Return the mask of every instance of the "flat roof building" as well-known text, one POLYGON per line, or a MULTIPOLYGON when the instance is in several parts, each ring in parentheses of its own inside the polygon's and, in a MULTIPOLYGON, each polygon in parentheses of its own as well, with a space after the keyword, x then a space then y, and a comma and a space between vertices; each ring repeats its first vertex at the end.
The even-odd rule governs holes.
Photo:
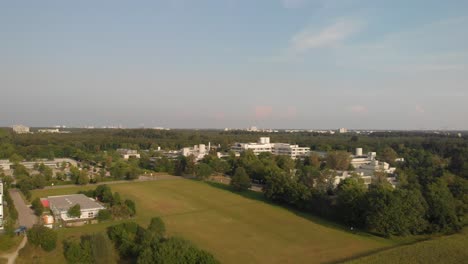
POLYGON ((19 134, 30 133, 30 128, 26 126, 22 125, 14 125, 12 128, 15 133, 19 134))
POLYGON ((307 156, 310 152, 310 147, 300 147, 296 145, 285 143, 270 143, 270 137, 261 137, 257 143, 235 143, 231 148, 232 151, 239 153, 251 149, 256 156, 263 152, 267 152, 271 153, 275 155, 285 155, 289 156, 294 159, 303 156, 307 156))
POLYGON ((53 214, 56 220, 61 220, 65 222, 72 221, 83 221, 90 220, 96 218, 100 210, 105 209, 105 207, 93 199, 88 197, 83 194, 71 194, 73 195, 50 196, 46 198, 49 204, 49 207, 53 214), (81 214, 79 217, 68 217, 68 210, 77 204, 81 205, 80 206, 81 214))
POLYGON ((131 157, 138 158, 140 158, 140 155, 137 150, 125 149, 117 149, 117 151, 121 156, 123 158, 126 160, 127 160, 131 157))

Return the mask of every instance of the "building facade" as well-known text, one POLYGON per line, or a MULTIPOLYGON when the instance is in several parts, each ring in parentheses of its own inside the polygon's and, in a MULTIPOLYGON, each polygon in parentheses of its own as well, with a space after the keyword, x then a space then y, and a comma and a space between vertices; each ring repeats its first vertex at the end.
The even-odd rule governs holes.
POLYGON ((299 147, 298 145, 294 145, 286 143, 271 143, 269 137, 261 137, 258 142, 254 143, 235 143, 231 148, 231 150, 237 153, 243 152, 247 150, 252 150, 255 155, 259 155, 260 153, 267 152, 271 153, 275 155, 285 155, 290 157, 294 159, 301 157, 306 156, 310 154, 310 147, 299 147))
POLYGON ((3 198, 3 194, 4 190, 3 187, 3 183, 0 179, 0 230, 3 230, 4 228, 4 217, 3 198))
POLYGON ((14 125, 12 128, 15 133, 19 134, 30 133, 30 128, 26 126, 22 125, 14 125))
POLYGON ((127 160, 131 157, 136 158, 140 158, 140 155, 137 150, 125 149, 117 149, 117 151, 121 156, 123 158, 126 160, 127 160))
POLYGON ((105 209, 105 207, 97 202, 93 199, 86 196, 82 194, 71 194, 73 195, 50 196, 46 198, 48 205, 54 216, 56 222, 60 220, 66 223, 69 222, 86 222, 93 219, 97 217, 99 211, 105 209), (68 210, 77 204, 81 205, 80 206, 81 214, 79 217, 70 217, 68 214, 68 210))

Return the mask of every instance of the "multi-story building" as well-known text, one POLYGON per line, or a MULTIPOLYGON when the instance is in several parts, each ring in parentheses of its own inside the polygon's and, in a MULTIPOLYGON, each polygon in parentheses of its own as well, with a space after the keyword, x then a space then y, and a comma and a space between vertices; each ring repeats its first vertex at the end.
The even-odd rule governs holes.
POLYGON ((208 155, 211 148, 211 144, 209 143, 207 148, 205 144, 194 145, 193 147, 186 147, 181 149, 180 152, 183 156, 187 157, 192 155, 194 156, 196 161, 203 159, 206 155, 208 155))
POLYGON ((4 220, 3 200, 3 184, 1 180, 0 181, 0 230, 3 230, 4 228, 4 220))
POLYGON ((53 129, 39 129, 38 132, 41 133, 60 133, 60 130, 57 128, 53 129))
POLYGON ((255 155, 259 155, 260 153, 267 152, 271 153, 275 155, 285 155, 289 156, 294 159, 298 157, 307 156, 310 152, 310 148, 306 147, 299 147, 298 145, 294 145, 286 143, 270 143, 270 137, 261 137, 258 142, 254 143, 235 143, 231 148, 231 150, 237 153, 240 153, 247 150, 252 150, 255 155))
POLYGON ((125 149, 117 149, 117 151, 121 156, 123 158, 126 160, 127 160, 131 157, 138 158, 140 158, 140 155, 137 150, 125 149))
MULTIPOLYGON (((75 160, 67 158, 58 158, 51 160, 41 159, 33 161, 27 161, 19 162, 28 169, 32 169, 34 168, 36 164, 44 164, 44 165, 53 169, 58 168, 64 163, 71 166, 77 166, 78 162, 75 160)), ((0 160, 0 168, 1 168, 6 171, 6 170, 10 170, 13 163, 12 163, 8 160, 0 160)))
POLYGON ((15 133, 19 134, 30 133, 30 128, 26 126, 20 125, 14 125, 12 128, 15 133))

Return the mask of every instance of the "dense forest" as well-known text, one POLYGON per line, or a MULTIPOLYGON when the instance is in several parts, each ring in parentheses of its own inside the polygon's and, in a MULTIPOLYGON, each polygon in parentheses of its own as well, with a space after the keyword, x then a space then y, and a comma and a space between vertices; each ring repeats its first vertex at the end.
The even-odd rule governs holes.
MULTIPOLYGON (((240 191, 247 189, 252 181, 262 185, 265 197, 273 202, 310 212, 343 224, 352 229, 357 228, 385 236, 433 233, 449 233, 458 231, 467 223, 466 214, 468 210, 468 135, 430 133, 426 132, 377 132, 366 135, 352 133, 333 135, 301 132, 295 133, 259 133, 240 131, 192 130, 175 130, 165 131, 145 129, 74 130, 69 134, 32 134, 18 135, 6 128, 0 131, 0 159, 12 160, 63 157, 68 157, 100 167, 116 178, 132 179, 142 171, 165 172, 178 175, 194 175, 199 179, 206 179, 215 173, 231 176, 233 189, 240 191), (168 159, 155 149, 174 150, 201 143, 219 147, 217 151, 226 152, 234 142, 255 142, 261 136, 269 136, 272 142, 287 142, 309 147, 315 151, 329 153, 325 156, 314 153, 305 159, 293 160, 286 156, 274 156, 266 152, 258 156, 247 150, 238 157, 232 154, 220 160, 214 152, 197 163, 190 157, 181 156, 176 159, 168 159), (350 167, 346 155, 358 147, 378 153, 378 159, 397 167, 396 176, 399 185, 394 189, 386 180, 386 175, 376 175, 368 188, 359 177, 355 176, 341 181, 337 187, 331 184, 335 171, 350 167), (117 148, 127 148, 143 150, 141 159, 124 162, 114 153, 117 148), (394 162, 397 157, 405 159, 403 163, 394 162)), ((34 182, 31 178, 28 188, 34 188, 34 182)), ((80 179, 80 174, 77 170, 75 179, 80 179)))

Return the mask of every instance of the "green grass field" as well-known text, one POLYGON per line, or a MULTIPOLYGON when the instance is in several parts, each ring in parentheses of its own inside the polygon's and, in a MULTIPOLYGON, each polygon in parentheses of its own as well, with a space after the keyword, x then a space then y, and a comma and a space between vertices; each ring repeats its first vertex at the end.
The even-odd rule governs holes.
POLYGON ((437 238, 413 244, 390 249, 368 256, 348 262, 348 264, 363 263, 363 264, 380 263, 384 264, 407 263, 435 264, 442 263, 447 264, 468 263, 468 229, 465 228, 462 233, 444 237, 437 238))
MULTIPOLYGON (((262 195, 258 193, 249 193, 243 196, 206 183, 183 179, 117 184, 111 185, 112 190, 120 193, 122 197, 135 200, 137 207, 137 216, 135 221, 146 226, 152 216, 161 216, 165 222, 169 235, 179 235, 192 241, 200 247, 212 253, 223 263, 324 263, 337 262, 394 246, 396 242, 364 234, 353 234, 315 218, 305 215, 262 201, 262 195)), ((41 252, 28 247, 22 252, 18 263, 30 263, 32 257, 36 263, 64 263, 60 242, 58 249, 51 253, 41 252)), ((105 227, 113 223, 101 223, 82 227, 63 229, 59 230, 59 240, 68 236, 103 231, 105 227)), ((79 189, 93 188, 88 186, 34 191, 33 197, 76 193, 79 189)))

